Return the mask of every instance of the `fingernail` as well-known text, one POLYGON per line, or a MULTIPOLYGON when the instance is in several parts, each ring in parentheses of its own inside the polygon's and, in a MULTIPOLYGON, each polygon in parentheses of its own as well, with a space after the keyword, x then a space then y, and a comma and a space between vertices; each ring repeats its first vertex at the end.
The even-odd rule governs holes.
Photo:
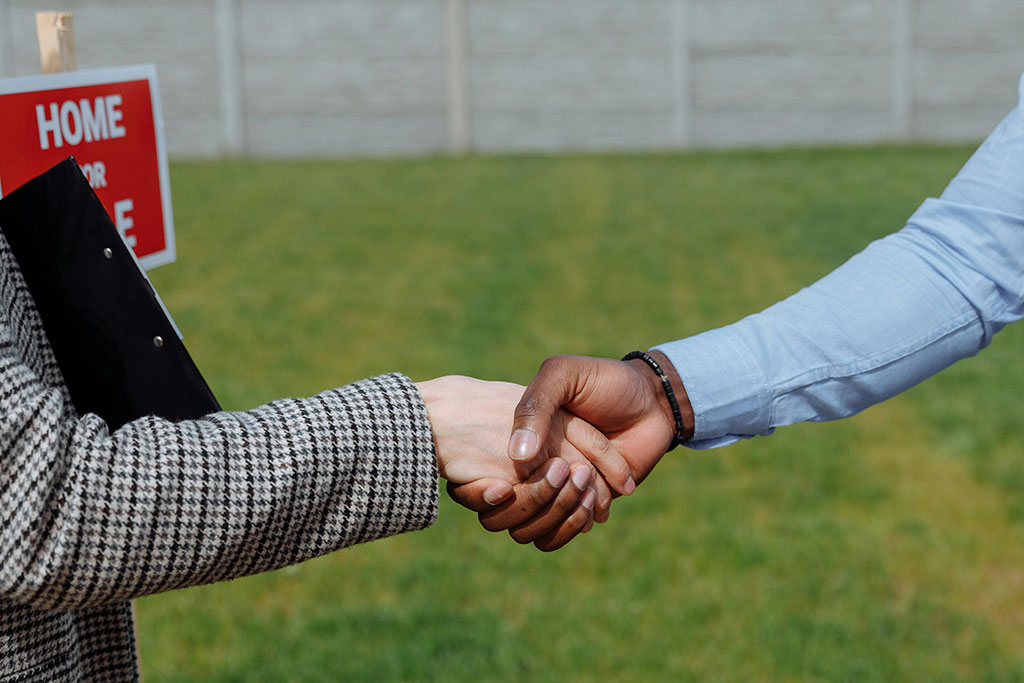
POLYGON ((623 488, 623 495, 627 496, 632 494, 636 488, 636 484, 631 474, 628 478, 623 488))
POLYGON ((560 488, 566 481, 570 473, 568 464, 564 461, 559 459, 553 459, 547 472, 545 478, 553 488, 560 488))
POLYGON ((509 447, 509 455, 512 460, 520 461, 529 459, 534 455, 538 447, 538 435, 531 430, 527 429, 518 429, 511 436, 509 447))
POLYGON ((513 491, 511 486, 507 484, 495 484, 484 491, 483 498, 486 503, 493 506, 499 504, 509 497, 513 491))
POLYGON ((581 503, 583 507, 589 510, 593 510, 596 498, 596 491, 592 488, 588 488, 584 494, 581 503))
POLYGON ((577 489, 582 490, 590 483, 591 473, 589 467, 581 465, 572 472, 572 479, 573 483, 577 489))

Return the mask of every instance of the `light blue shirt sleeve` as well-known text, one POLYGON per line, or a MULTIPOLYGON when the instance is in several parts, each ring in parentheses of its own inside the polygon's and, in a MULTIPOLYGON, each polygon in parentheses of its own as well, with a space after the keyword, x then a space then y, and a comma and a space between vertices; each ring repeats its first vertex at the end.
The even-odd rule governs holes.
POLYGON ((927 199, 901 230, 875 242, 826 277, 772 307, 729 326, 655 347, 666 354, 681 376, 695 414, 695 436, 686 446, 709 449, 756 435, 768 435, 777 427, 801 421, 824 421, 849 416, 901 392, 990 344, 993 335, 1006 325, 1024 317, 1024 81, 1022 77, 1018 107, 990 135, 938 199, 927 199))

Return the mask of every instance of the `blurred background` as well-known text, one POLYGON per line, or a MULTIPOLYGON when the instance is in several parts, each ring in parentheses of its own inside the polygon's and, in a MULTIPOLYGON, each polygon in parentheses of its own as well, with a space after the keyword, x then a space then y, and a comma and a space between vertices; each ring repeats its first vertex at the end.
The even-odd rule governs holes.
MULTIPOLYGON (((305 395, 376 373, 401 370, 418 380, 452 372, 527 383, 543 358, 560 352, 613 356, 733 322, 812 282, 873 240, 899 228, 925 197, 936 195, 1013 103, 1024 62, 1024 4, 1016 0, 442 0, 67 2, 61 7, 0 0, 0 74, 38 74, 33 14, 38 8, 73 11, 79 69, 152 61, 159 67, 169 146, 179 261, 151 273, 213 390, 228 409, 244 409, 283 395, 305 395)), ((473 515, 443 499, 435 526, 260 576, 141 599, 137 604, 145 681, 594 681, 1024 681, 1024 327, 998 334, 992 347, 900 397, 844 422, 796 426, 719 451, 670 453, 633 497, 616 502, 610 522, 551 556, 480 530, 473 515)))
MULTIPOLYGON (((211 157, 223 154, 268 156, 406 155, 444 152, 651 149, 895 140, 962 141, 983 137, 1014 101, 1012 84, 1024 63, 1024 4, 1018 0, 490 0, 180 0, 173 2, 117 0, 67 0, 61 7, 74 12, 79 68, 156 62, 160 76, 171 156, 211 157)), ((32 15, 46 4, 33 0, 0 0, 0 77, 40 72, 32 15)))

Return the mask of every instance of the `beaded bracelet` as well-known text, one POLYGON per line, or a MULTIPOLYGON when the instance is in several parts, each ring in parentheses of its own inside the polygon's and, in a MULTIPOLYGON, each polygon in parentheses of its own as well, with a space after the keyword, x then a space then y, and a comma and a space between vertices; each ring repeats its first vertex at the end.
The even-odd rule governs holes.
POLYGON ((641 359, 650 367, 660 379, 675 419, 675 433, 668 450, 675 449, 685 438, 685 427, 680 408, 670 381, 657 361, 648 354, 641 351, 634 351, 625 355, 621 360, 626 361, 637 359, 641 359))

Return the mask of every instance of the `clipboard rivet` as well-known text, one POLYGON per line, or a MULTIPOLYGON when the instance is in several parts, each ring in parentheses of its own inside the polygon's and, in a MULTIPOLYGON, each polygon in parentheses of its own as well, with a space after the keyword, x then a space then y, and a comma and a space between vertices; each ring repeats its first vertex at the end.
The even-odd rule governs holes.
POLYGON ((103 255, 107 260, 112 259, 113 254, 112 250, 108 247, 103 249, 103 255))
POLYGON ((163 347, 164 343, 164 339, 160 336, 159 335, 154 337, 153 342, 154 346, 158 348, 163 347))

